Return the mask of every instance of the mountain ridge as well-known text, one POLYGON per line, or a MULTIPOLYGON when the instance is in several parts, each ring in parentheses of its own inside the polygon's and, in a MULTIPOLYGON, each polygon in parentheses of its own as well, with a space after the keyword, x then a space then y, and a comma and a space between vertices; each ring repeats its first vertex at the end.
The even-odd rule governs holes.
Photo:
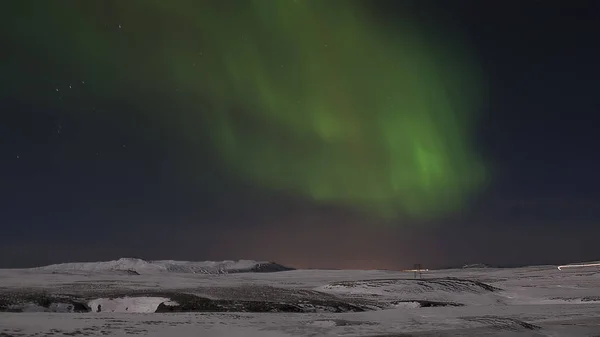
POLYGON ((165 260, 150 260, 148 261, 137 258, 121 258, 117 260, 90 262, 73 262, 54 264, 27 269, 33 271, 60 273, 91 273, 114 272, 125 272, 132 274, 172 273, 211 274, 220 274, 254 272, 272 272, 293 270, 294 269, 269 261, 241 260, 207 261, 187 261, 165 260))

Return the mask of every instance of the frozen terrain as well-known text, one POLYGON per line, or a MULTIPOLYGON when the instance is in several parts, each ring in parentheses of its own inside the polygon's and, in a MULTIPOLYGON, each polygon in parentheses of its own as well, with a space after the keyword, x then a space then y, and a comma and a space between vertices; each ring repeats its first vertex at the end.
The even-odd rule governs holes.
POLYGON ((244 272, 259 272, 282 271, 291 269, 272 262, 264 262, 248 260, 230 261, 222 261, 218 262, 210 261, 195 262, 185 261, 161 260, 155 261, 146 261, 134 258, 123 258, 115 261, 97 262, 67 263, 45 266, 32 269, 38 271, 60 273, 76 273, 121 272, 129 274, 150 274, 158 272, 185 273, 220 274, 244 272))
POLYGON ((30 269, 0 270, 0 336, 214 336, 380 336, 600 336, 600 266, 557 269, 556 265, 507 269, 479 268, 475 265, 465 269, 431 270, 423 273, 421 279, 415 279, 412 272, 388 271, 314 270, 292 270, 270 262, 242 261, 207 262, 147 261, 136 259, 121 259, 116 261, 89 263, 69 263, 30 269))

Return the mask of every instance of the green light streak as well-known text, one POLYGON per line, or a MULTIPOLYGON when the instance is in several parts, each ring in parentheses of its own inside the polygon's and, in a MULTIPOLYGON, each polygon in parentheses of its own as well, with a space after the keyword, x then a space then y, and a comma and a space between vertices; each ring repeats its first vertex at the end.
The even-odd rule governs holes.
MULTIPOLYGON (((475 72, 459 52, 427 42, 414 25, 404 21, 392 30, 364 11, 365 2, 331 0, 327 1, 271 0, 173 2, 172 1, 111 1, 110 13, 122 19, 123 28, 106 28, 101 1, 79 6, 43 5, 45 15, 36 20, 45 21, 66 39, 62 50, 38 35, 30 40, 31 49, 43 53, 56 64, 68 65, 80 73, 90 75, 100 85, 105 78, 102 97, 123 96, 125 90, 144 95, 150 99, 179 101, 180 106, 170 111, 148 110, 147 114, 156 120, 175 124, 182 134, 193 130, 197 133, 208 132, 213 145, 232 175, 264 188, 301 194, 318 202, 346 205, 388 216, 403 214, 426 217, 463 208, 470 193, 478 189, 484 181, 484 171, 471 146, 470 134, 476 105, 480 100, 475 72), (193 97, 183 98, 160 89, 175 87, 193 97), (111 89, 107 83, 113 83, 119 79, 120 87, 111 89)), ((13 27, 14 36, 31 35, 33 29, 22 25, 13 27)))

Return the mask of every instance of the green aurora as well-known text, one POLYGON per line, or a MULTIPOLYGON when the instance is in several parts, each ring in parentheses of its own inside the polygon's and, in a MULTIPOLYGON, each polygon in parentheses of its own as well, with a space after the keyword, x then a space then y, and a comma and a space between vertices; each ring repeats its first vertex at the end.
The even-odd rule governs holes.
POLYGON ((38 3, 37 10, 22 9, 22 15, 37 16, 40 27, 64 36, 63 46, 49 45, 43 34, 32 34, 33 28, 9 19, 15 39, 27 38, 31 52, 42 53, 60 69, 70 67, 74 73, 96 82, 103 97, 133 95, 169 98, 179 105, 167 111, 148 110, 147 117, 160 122, 172 123, 184 133, 206 133, 223 163, 232 175, 263 188, 302 195, 317 202, 349 206, 385 216, 407 215, 422 218, 462 209, 470 195, 484 184, 484 168, 474 152, 471 136, 477 103, 481 100, 477 72, 458 44, 434 42, 421 33, 415 24, 407 22, 389 24, 378 21, 365 9, 366 1, 314 0, 176 1, 127 1, 38 3), (118 78, 120 86, 110 88, 108 78, 118 78))

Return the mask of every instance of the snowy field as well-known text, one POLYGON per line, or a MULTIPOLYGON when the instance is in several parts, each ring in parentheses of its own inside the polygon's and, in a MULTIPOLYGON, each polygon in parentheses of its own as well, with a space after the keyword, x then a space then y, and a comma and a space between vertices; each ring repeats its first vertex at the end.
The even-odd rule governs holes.
POLYGON ((266 262, 244 261, 207 262, 147 261, 133 259, 106 262, 62 264, 32 269, 0 270, 0 336, 221 336, 225 337, 332 336, 600 336, 600 266, 559 269, 555 266, 540 266, 510 269, 459 269, 422 272, 422 279, 415 279, 413 272, 328 270, 287 270, 282 266, 266 262))

